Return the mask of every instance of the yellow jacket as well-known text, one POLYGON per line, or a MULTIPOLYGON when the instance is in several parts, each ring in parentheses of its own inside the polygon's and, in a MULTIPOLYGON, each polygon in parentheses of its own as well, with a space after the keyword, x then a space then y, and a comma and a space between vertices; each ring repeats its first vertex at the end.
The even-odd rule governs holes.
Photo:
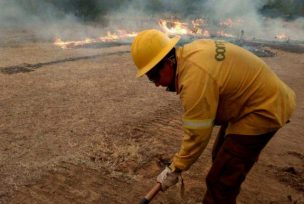
POLYGON ((182 170, 187 170, 197 159, 205 148, 209 140, 213 125, 228 122, 227 134, 258 135, 279 129, 288 121, 295 107, 295 94, 285 83, 281 81, 273 71, 258 57, 246 50, 230 43, 221 41, 207 40, 198 40, 176 49, 177 61, 176 81, 177 91, 180 97, 184 109, 183 120, 183 128, 185 133, 180 150, 173 158, 172 165, 182 170))

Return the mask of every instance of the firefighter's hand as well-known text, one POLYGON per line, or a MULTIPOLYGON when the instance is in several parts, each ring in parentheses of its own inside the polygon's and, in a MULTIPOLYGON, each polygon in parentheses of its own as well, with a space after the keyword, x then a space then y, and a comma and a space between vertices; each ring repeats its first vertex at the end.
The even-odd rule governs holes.
POLYGON ((157 180, 157 182, 161 183, 161 190, 164 191, 165 191, 170 187, 174 185, 179 181, 179 177, 181 176, 181 173, 179 172, 174 171, 174 172, 168 167, 167 167, 158 175, 157 180))

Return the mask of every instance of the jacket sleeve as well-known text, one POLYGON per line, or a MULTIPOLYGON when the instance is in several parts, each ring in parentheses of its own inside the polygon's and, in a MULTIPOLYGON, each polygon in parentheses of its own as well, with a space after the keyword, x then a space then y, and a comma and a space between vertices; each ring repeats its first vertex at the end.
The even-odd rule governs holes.
POLYGON ((174 155, 172 162, 173 167, 183 170, 187 170, 199 157, 207 145, 212 131, 214 118, 215 118, 218 102, 219 94, 218 87, 214 79, 204 70, 196 66, 188 67, 188 72, 180 79, 179 83, 181 101, 184 109, 183 120, 183 126, 184 134, 181 146, 179 152, 174 155))

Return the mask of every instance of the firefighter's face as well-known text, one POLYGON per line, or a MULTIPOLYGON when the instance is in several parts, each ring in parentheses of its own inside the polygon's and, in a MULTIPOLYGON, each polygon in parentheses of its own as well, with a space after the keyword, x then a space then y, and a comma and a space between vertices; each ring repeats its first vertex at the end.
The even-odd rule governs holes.
POLYGON ((174 81, 174 75, 173 62, 169 59, 165 61, 162 66, 147 73, 147 75, 150 81, 152 81, 157 87, 159 86, 168 87, 172 82, 173 79, 174 81))

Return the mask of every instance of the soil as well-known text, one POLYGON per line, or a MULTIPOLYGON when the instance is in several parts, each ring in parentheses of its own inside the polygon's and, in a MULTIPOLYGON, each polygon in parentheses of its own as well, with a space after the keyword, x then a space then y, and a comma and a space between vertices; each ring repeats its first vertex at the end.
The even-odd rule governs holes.
MULTIPOLYGON (((1 203, 137 203, 155 183, 155 178, 162 170, 164 161, 168 160, 178 150, 182 136, 181 121, 182 110, 178 96, 156 87, 145 78, 135 79, 136 71, 131 59, 129 46, 106 47, 98 49, 83 48, 71 49, 61 49, 49 42, 34 40, 24 32, 7 34, 0 42, 0 199, 1 203)), ((282 203, 304 203, 304 127, 303 123, 304 117, 304 54, 295 52, 290 52, 268 48, 277 55, 263 59, 297 94, 297 108, 289 124, 278 132, 265 149, 244 183, 238 200, 239 204, 282 203)), ((206 188, 204 180, 211 164, 211 149, 217 129, 215 128, 209 145, 200 158, 184 175, 186 191, 183 199, 180 195, 178 187, 173 187, 166 192, 159 193, 151 203, 180 203, 195 204, 201 202, 206 188)))

